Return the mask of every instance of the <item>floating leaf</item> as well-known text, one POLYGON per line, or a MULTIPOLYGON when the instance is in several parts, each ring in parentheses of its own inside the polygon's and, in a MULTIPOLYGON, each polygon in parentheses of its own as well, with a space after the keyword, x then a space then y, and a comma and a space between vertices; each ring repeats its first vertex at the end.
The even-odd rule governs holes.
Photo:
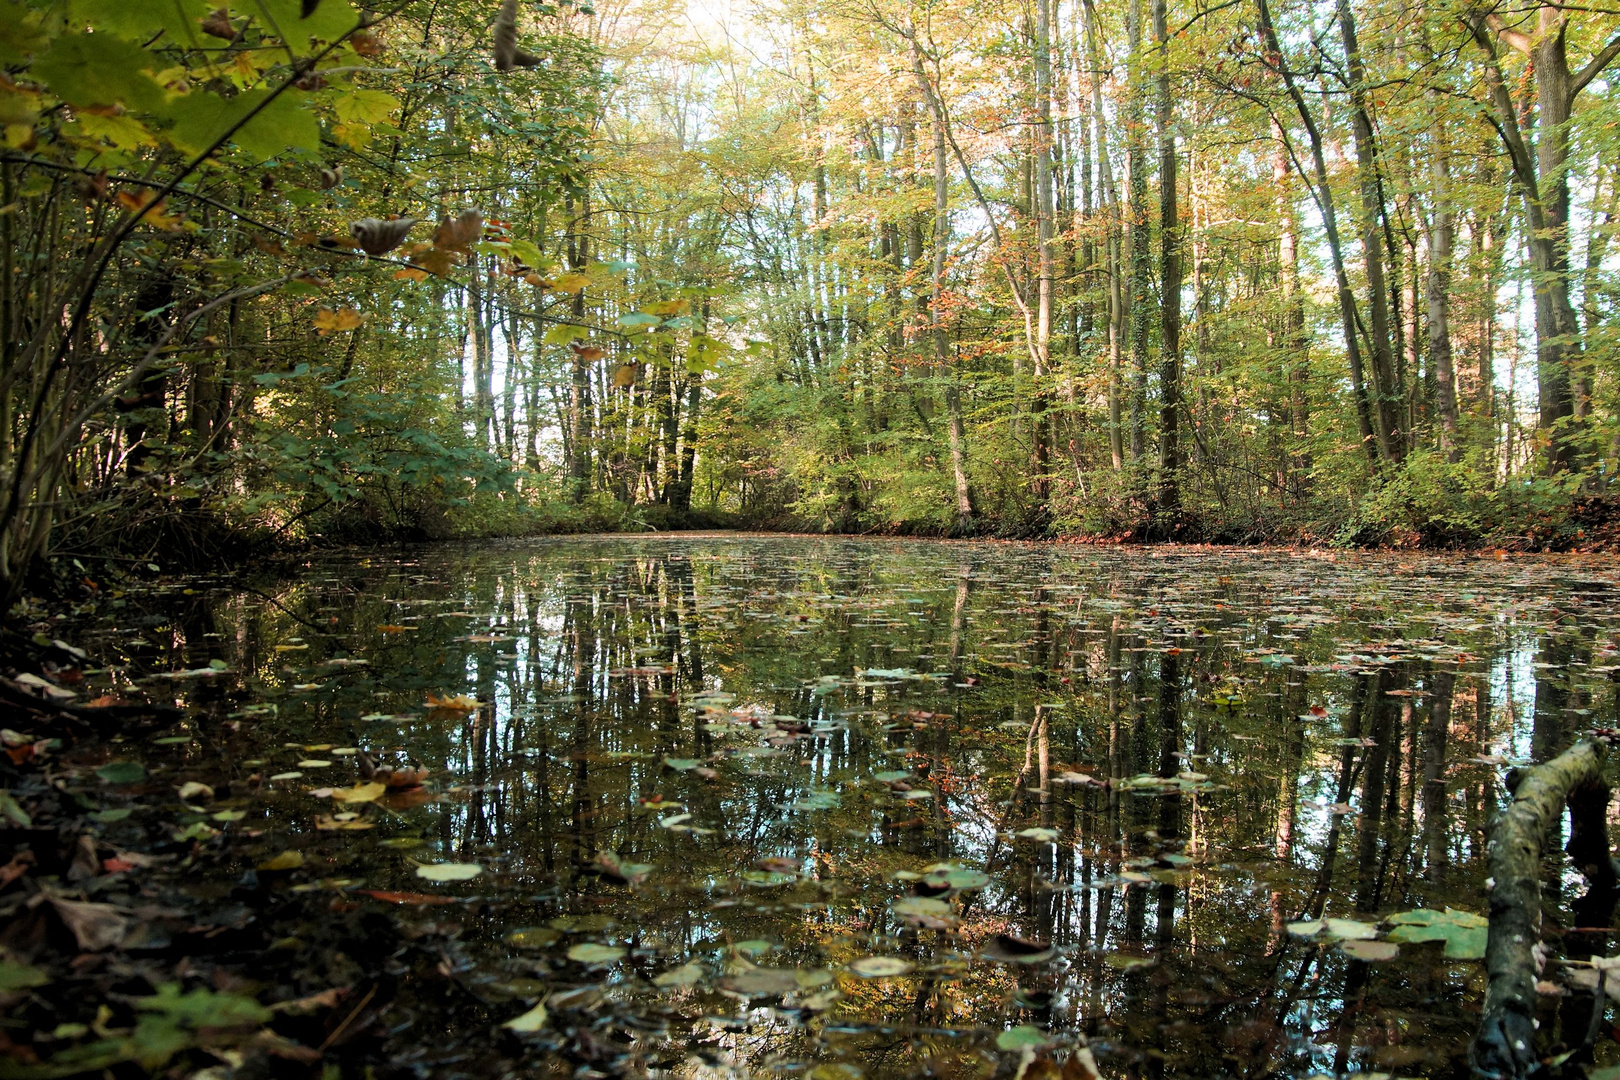
POLYGON ((895 902, 890 908, 896 916, 929 929, 947 929, 957 924, 958 918, 954 908, 946 901, 925 897, 906 897, 895 902))
POLYGON ((562 935, 561 931, 548 927, 539 927, 535 928, 523 928, 509 932, 505 937, 506 943, 522 948, 541 948, 549 946, 561 939, 562 935))
POLYGON ((1050 1040, 1045 1033, 1031 1026, 1022 1025, 999 1032, 995 1040, 996 1047, 1004 1051, 1010 1051, 1028 1049, 1039 1049, 1050 1045, 1050 1040))
POLYGON ((145 767, 138 761, 119 761, 106 764, 96 770, 96 775, 106 783, 116 785, 125 785, 137 783, 145 779, 147 774, 145 767))
POLYGON ((693 986, 702 981, 705 975, 704 967, 697 961, 690 961, 685 964, 660 974, 652 980, 655 985, 663 989, 673 989, 693 986))
POLYGON ((567 953, 568 959, 585 964, 611 964, 623 959, 627 952, 626 948, 592 943, 582 943, 571 946, 567 953))
POLYGON ((337 789, 332 792, 332 798, 337 801, 347 803, 361 803, 375 801, 386 793, 388 789, 387 784, 376 782, 366 782, 350 788, 337 789))
POLYGON ((724 989, 747 996, 776 996, 799 990, 799 982, 793 970, 756 967, 722 978, 718 985, 724 989))
POLYGON ((305 864, 305 857, 302 852, 288 849, 282 852, 266 861, 259 863, 257 869, 265 871, 288 871, 300 868, 305 864))
POLYGON ((1389 917, 1388 921, 1397 925, 1386 936, 1391 942, 1413 942, 1444 941, 1443 958, 1457 960, 1472 960, 1484 958, 1489 924, 1483 916, 1447 907, 1444 911, 1421 909, 1400 913, 1389 917))
POLYGON ((997 934, 981 952, 981 957, 1006 963, 1024 963, 1029 964, 1045 962, 1055 956, 1055 950, 1051 945, 1006 934, 997 934))
POLYGON ((512 1030, 521 1034, 532 1033, 540 1030, 548 1022, 548 1015, 545 1002, 541 1001, 528 1011, 513 1019, 504 1023, 503 1027, 512 1030))
POLYGON ((1395 959, 1399 954, 1400 950, 1398 945, 1388 941, 1366 940, 1347 940, 1340 943, 1339 950, 1354 959, 1367 962, 1380 962, 1395 959))
POLYGON ((855 960, 848 965, 848 969, 853 973, 863 978, 881 978, 898 976, 910 972, 914 965, 903 959, 891 956, 870 956, 855 960))
POLYGON ((1054 829, 1042 827, 1033 827, 1018 831, 1015 835, 1021 838, 1029 839, 1037 842, 1050 843, 1055 842, 1059 837, 1059 832, 1054 829))
POLYGON ((464 863, 438 863, 417 866, 416 875, 427 880, 438 882, 466 881, 476 877, 483 873, 483 868, 480 864, 464 863))
POLYGON ((0 994, 47 985, 52 981, 49 974, 42 969, 0 958, 0 994))

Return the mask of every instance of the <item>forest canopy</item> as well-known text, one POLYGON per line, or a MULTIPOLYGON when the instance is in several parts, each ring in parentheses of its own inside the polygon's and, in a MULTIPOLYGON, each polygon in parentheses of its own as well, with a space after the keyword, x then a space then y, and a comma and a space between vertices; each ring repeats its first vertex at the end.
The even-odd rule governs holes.
POLYGON ((1575 545, 1607 525, 1620 445, 1616 255, 1620 12, 1590 7, 1472 2, 1411 6, 1372 0, 1037 0, 971 5, 911 0, 795 0, 718 9, 648 0, 468 5, 416 0, 372 7, 346 0, 6 0, 0 10, 0 601, 9 607, 44 570, 103 555, 191 562, 293 542, 725 523, 934 534, 1575 545))

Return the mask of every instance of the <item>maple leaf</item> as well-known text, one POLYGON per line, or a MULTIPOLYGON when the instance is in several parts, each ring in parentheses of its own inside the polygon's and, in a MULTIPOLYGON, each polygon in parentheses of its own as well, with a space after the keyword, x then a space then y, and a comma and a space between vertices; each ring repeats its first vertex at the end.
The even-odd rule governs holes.
POLYGON ((354 309, 345 307, 335 311, 327 308, 321 308, 313 320, 319 334, 323 336, 330 333, 343 332, 356 329, 364 323, 364 316, 354 309))

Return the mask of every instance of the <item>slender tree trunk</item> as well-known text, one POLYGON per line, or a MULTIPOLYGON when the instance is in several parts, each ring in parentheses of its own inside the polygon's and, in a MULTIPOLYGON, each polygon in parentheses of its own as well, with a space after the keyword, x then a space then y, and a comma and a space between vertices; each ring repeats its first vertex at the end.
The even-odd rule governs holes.
POLYGON ((1132 383, 1130 399, 1130 451, 1132 462, 1140 461, 1145 451, 1145 418, 1149 340, 1149 300, 1152 288, 1151 241, 1147 207, 1146 129, 1145 110, 1147 91, 1141 76, 1143 65, 1141 0, 1130 0, 1128 16, 1129 64, 1126 131, 1128 190, 1127 218, 1131 264, 1130 313, 1130 350, 1132 383))
POLYGON ((1084 0, 1085 30, 1089 60, 1092 109, 1101 201, 1106 205, 1104 229, 1104 254, 1106 263, 1108 315, 1108 355, 1107 400, 1109 416, 1108 429, 1112 468, 1117 473, 1124 468, 1125 455, 1122 398, 1123 345, 1126 319, 1119 204, 1108 147, 1106 114, 1103 105, 1102 55, 1093 1, 1084 0))
MULTIPOLYGON (((576 504, 582 503, 590 492, 592 475, 593 443, 592 429, 593 411, 590 364, 579 350, 572 350, 570 413, 573 452, 570 459, 570 500, 576 504)), ((568 205, 570 226, 567 244, 567 259, 570 270, 581 271, 589 262, 589 192, 581 192, 576 213, 572 199, 568 205)), ((585 289, 581 288, 574 295, 570 311, 576 320, 583 320, 585 312, 585 289)))
POLYGON ((1032 422, 1033 462, 1032 490, 1038 519, 1044 520, 1049 511, 1050 483, 1050 420, 1047 416, 1055 285, 1055 263, 1053 246, 1054 220, 1051 30, 1053 0, 1036 0, 1036 22, 1033 60, 1037 114, 1037 123, 1034 135, 1034 190, 1038 248, 1036 318, 1033 366, 1032 422))
POLYGON ((1181 402, 1181 362, 1180 349, 1182 276, 1178 197, 1178 165, 1169 69, 1169 39, 1166 15, 1166 0, 1152 0, 1152 15, 1159 62, 1157 70, 1161 252, 1160 472, 1157 495, 1157 509, 1163 529, 1173 534, 1181 515, 1180 474, 1182 468, 1179 429, 1181 402))
POLYGON ((1384 211, 1382 187, 1378 173, 1377 149, 1366 99, 1366 77, 1349 0, 1336 0, 1337 19, 1347 62, 1352 106, 1352 130, 1357 160, 1361 199, 1363 256, 1369 296, 1374 412, 1380 456, 1387 462, 1398 462, 1405 456, 1406 444, 1401 415, 1404 396, 1395 368, 1395 357, 1392 343, 1390 307, 1385 274, 1383 223, 1384 211))
POLYGON ((1378 452, 1372 419, 1372 411, 1364 376, 1359 334, 1359 317, 1345 262, 1343 246, 1324 151, 1321 131, 1293 74, 1286 64, 1271 16, 1268 0, 1256 0, 1257 13, 1269 63, 1280 75, 1305 129, 1310 146, 1314 179, 1312 193, 1321 215, 1334 270, 1342 334, 1344 338, 1360 437, 1365 451, 1376 461, 1378 452))
MULTIPOLYGON (((1442 144, 1435 147, 1431 175, 1433 210, 1430 230, 1426 290, 1426 313, 1430 360, 1434 373, 1442 446, 1449 462, 1460 460, 1461 449, 1458 439, 1459 418, 1452 348, 1449 325, 1453 226, 1450 189, 1449 147, 1442 144)), ((1432 102, 1439 94, 1431 90, 1428 96, 1432 102)))
POLYGON ((1273 180, 1276 187, 1276 210, 1280 227, 1279 242, 1279 272, 1281 288, 1284 360, 1289 386, 1289 406, 1292 440, 1290 459, 1294 498, 1301 501, 1308 490, 1311 464, 1309 449, 1308 360, 1303 297, 1300 286, 1298 221, 1293 198, 1288 186, 1290 170, 1286 140, 1279 122, 1273 118, 1272 129, 1275 146, 1273 157, 1273 180))
POLYGON ((955 497, 956 532, 967 535, 973 530, 976 513, 971 485, 966 469, 965 427, 959 386, 951 364, 950 345, 942 304, 944 293, 951 226, 949 204, 949 171, 943 110, 927 79, 920 45, 913 35, 910 42, 913 70, 925 98, 932 105, 934 204, 933 252, 928 312, 930 336, 933 342, 936 371, 946 379, 946 401, 948 413, 948 437, 955 497))

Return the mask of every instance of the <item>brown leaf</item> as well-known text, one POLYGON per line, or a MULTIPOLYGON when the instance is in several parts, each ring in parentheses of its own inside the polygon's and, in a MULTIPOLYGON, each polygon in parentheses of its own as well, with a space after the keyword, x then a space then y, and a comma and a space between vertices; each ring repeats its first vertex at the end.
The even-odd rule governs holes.
POLYGON ((493 29, 493 56, 496 69, 503 72, 511 70, 514 65, 517 52, 517 37, 516 22, 517 0, 503 0, 498 10, 493 29))
POLYGON ((231 22, 228 9, 223 7, 211 12, 199 21, 200 28, 209 35, 228 41, 233 41, 238 36, 238 32, 231 22))
POLYGON ((97 951, 119 944, 124 939, 129 927, 129 920, 123 910, 111 904, 73 901, 53 897, 50 901, 61 920, 74 935, 81 950, 97 951))
POLYGON ((468 209, 455 217, 442 219, 434 231, 433 242, 435 247, 452 251, 464 252, 469 246, 481 238, 483 233, 483 218, 481 212, 475 209, 468 209))
POLYGON ((417 222, 415 218, 402 217, 390 220, 366 218, 350 223, 350 231, 366 253, 375 256, 383 255, 400 245, 417 222))

